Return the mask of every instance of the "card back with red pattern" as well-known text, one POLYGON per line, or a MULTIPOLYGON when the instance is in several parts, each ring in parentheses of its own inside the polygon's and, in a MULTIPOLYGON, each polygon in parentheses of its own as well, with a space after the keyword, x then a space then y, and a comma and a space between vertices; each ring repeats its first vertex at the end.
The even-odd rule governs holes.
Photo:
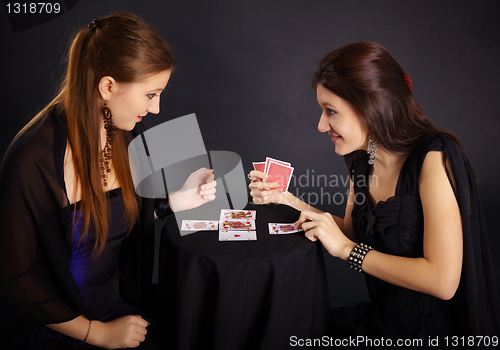
POLYGON ((292 167, 283 165, 273 161, 270 161, 268 168, 267 174, 269 175, 268 182, 278 182, 283 192, 287 192, 291 178, 294 168, 292 167))

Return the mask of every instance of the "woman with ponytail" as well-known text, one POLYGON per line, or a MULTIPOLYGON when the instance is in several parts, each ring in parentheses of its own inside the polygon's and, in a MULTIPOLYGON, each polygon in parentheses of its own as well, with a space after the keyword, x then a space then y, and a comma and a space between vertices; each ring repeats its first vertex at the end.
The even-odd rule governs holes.
MULTIPOLYGON (((281 202, 302 211, 295 228, 301 227, 311 241, 319 240, 330 254, 347 262, 354 270, 365 273, 371 303, 334 311, 331 317, 331 334, 344 339, 350 336, 373 340, 390 340, 394 346, 398 340, 421 341, 412 343, 416 348, 453 343, 451 339, 461 339, 462 344, 482 348, 482 336, 497 343, 500 330, 500 309, 484 220, 474 171, 457 139, 450 133, 439 129, 427 118, 413 96, 411 80, 391 54, 378 43, 362 42, 344 46, 326 55, 319 64, 313 77, 313 84, 322 113, 318 126, 319 131, 329 135, 338 154, 344 156, 351 180, 348 200, 343 219, 313 208, 287 192, 283 194, 275 183, 258 181, 268 175, 253 170, 249 176, 254 179, 249 186, 255 203, 281 202)), ((359 343, 362 348, 369 343, 359 343)))
POLYGON ((145 128, 139 121, 149 113, 158 114, 160 94, 168 83, 174 64, 170 49, 157 32, 137 16, 122 12, 95 20, 76 34, 68 52, 66 74, 56 97, 21 130, 8 149, 0 168, 0 343, 3 349, 13 349, 29 343, 32 349, 86 349, 97 347, 109 349, 130 347, 156 348, 146 336, 148 323, 136 308, 124 301, 140 304, 141 285, 149 283, 151 267, 143 261, 145 255, 152 255, 153 220, 174 212, 193 208, 215 199, 215 182, 211 169, 201 169, 190 176, 189 185, 198 186, 198 191, 174 192, 165 200, 138 198, 134 192, 127 151, 128 143, 145 128), (118 284, 118 276, 124 276, 123 284, 118 284))

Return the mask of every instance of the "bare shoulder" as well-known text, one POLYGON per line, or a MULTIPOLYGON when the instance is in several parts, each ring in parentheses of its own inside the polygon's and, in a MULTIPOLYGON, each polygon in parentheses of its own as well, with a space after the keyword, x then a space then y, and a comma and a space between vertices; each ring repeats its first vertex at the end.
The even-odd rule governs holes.
POLYGON ((420 178, 420 182, 427 180, 431 179, 436 176, 442 175, 446 176, 446 173, 444 160, 444 156, 442 151, 431 151, 427 153, 427 154, 423 163, 420 178))
POLYGON ((451 209, 458 212, 458 206, 451 183, 446 170, 443 152, 439 151, 430 151, 427 155, 423 163, 419 181, 419 190, 424 210, 429 209, 435 212, 439 212, 444 210, 444 208, 448 209, 447 212, 451 209))

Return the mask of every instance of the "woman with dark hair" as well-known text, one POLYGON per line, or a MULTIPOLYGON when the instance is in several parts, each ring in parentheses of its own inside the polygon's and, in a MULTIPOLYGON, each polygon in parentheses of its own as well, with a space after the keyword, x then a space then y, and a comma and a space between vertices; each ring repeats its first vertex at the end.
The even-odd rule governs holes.
POLYGON ((369 306, 334 311, 332 319, 332 330, 337 336, 364 335, 380 339, 422 339, 426 345, 429 336, 499 335, 500 311, 489 252, 487 236, 474 172, 456 138, 448 132, 440 130, 425 116, 412 94, 411 80, 390 53, 378 43, 362 42, 342 47, 326 55, 319 64, 313 79, 319 105, 323 110, 318 126, 319 132, 327 132, 335 145, 336 153, 345 157, 351 180, 349 198, 343 219, 310 207, 289 193, 281 194, 277 184, 257 180, 268 176, 257 171, 251 171, 251 194, 255 203, 281 202, 302 211, 296 227, 301 227, 311 241, 320 240, 329 253, 348 262, 355 270, 365 272, 370 298, 369 306))
POLYGON ((68 52, 66 74, 56 97, 21 130, 8 149, 0 168, 0 324, 2 349, 19 347, 30 339, 31 349, 72 349, 100 347, 109 349, 153 345, 146 338, 148 323, 136 308, 129 305, 124 299, 137 305, 141 300, 142 285, 150 283, 152 268, 149 257, 153 255, 154 219, 165 217, 173 212, 197 207, 215 198, 215 182, 211 169, 201 169, 193 173, 186 182, 185 188, 198 188, 198 191, 173 191, 167 199, 141 199, 135 194, 129 164, 127 146, 134 137, 145 129, 140 120, 148 113, 159 114, 159 98, 170 77, 174 63, 169 47, 152 27, 133 14, 121 12, 94 21, 77 33, 68 52), (117 283, 120 275, 124 283, 117 283))

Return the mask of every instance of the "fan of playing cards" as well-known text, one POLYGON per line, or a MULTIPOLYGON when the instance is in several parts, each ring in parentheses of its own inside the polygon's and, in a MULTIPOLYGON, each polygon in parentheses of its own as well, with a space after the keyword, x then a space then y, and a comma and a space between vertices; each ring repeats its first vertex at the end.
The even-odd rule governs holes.
POLYGON ((252 162, 255 170, 263 172, 269 175, 267 181, 271 182, 275 182, 279 183, 282 190, 282 192, 287 192, 293 172, 294 168, 291 167, 291 163, 286 162, 275 159, 266 156, 266 162, 252 162))

